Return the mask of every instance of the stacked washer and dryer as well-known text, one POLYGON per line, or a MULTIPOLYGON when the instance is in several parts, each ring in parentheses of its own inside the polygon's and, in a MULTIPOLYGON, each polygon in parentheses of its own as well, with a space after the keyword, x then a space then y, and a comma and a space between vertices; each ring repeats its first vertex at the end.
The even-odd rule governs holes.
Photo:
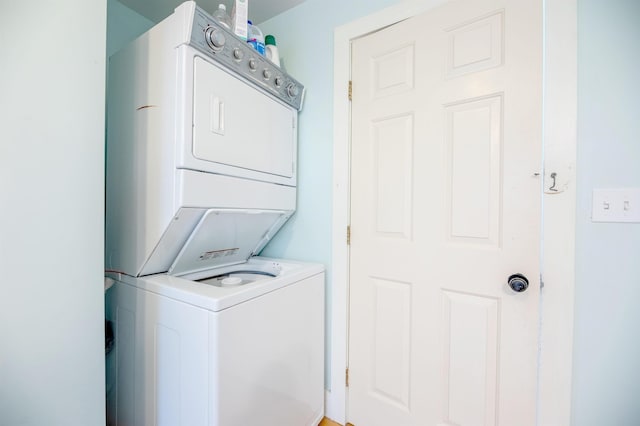
POLYGON ((249 426, 254 425, 317 425, 323 415, 324 385, 324 268, 320 265, 256 257, 296 209, 297 122, 304 92, 302 84, 262 57, 190 1, 177 7, 174 13, 110 58, 108 81, 106 267, 115 284, 107 293, 107 318, 115 327, 116 344, 107 368, 107 409, 109 422, 119 425, 249 426))

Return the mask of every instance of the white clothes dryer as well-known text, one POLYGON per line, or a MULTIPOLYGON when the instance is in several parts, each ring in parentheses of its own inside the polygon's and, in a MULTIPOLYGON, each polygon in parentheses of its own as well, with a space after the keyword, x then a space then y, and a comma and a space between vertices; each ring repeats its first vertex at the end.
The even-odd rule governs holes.
POLYGON ((295 211, 297 177, 297 126, 304 88, 300 83, 266 59, 189 1, 179 6, 174 13, 109 58, 107 105, 106 268, 136 276, 169 271, 183 244, 210 208, 244 210, 248 217, 243 223, 251 222, 259 211, 275 213, 253 247, 241 247, 241 253, 226 252, 228 259, 204 256, 199 263, 199 269, 243 261, 260 250, 295 211))

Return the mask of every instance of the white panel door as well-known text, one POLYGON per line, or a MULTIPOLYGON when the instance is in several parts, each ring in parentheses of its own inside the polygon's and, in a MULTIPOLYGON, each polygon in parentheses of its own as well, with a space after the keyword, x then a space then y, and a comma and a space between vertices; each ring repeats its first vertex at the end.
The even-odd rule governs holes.
POLYGON ((533 425, 535 421, 539 290, 541 129, 541 2, 528 0, 453 0, 431 11, 352 42, 353 103, 352 108, 351 244, 348 421, 357 426, 398 425, 432 426, 533 425), (516 293, 506 282, 516 272, 529 278, 528 290, 516 293))

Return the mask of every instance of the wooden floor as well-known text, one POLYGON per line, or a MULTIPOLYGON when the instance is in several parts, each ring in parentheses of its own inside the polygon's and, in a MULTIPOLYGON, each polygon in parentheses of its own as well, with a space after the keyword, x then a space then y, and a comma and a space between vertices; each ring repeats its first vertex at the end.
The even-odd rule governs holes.
MULTIPOLYGON (((325 417, 320 423, 318 426, 342 426, 342 425, 329 419, 325 417)), ((346 426, 353 426, 353 425, 349 423, 348 422, 346 426)))

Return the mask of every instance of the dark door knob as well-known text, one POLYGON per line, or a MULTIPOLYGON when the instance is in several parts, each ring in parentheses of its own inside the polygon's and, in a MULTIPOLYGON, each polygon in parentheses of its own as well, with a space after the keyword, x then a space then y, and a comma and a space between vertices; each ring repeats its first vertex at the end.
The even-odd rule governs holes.
POLYGON ((520 274, 512 274, 508 279, 508 284, 512 290, 519 293, 526 291, 529 285, 528 279, 524 275, 520 274))

